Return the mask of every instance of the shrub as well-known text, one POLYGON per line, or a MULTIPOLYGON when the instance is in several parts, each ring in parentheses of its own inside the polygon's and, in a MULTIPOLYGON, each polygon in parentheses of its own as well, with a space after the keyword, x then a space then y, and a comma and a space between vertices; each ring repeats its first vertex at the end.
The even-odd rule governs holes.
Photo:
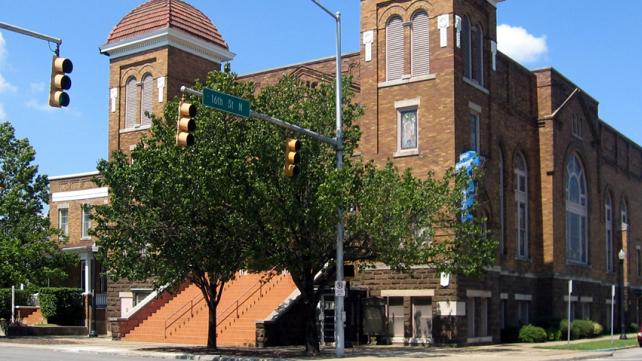
POLYGON ((637 333, 639 331, 639 327, 637 323, 632 323, 634 322, 630 323, 628 329, 628 333, 637 333))
POLYGON ((81 323, 83 310, 82 305, 82 290, 74 288, 41 288, 39 295, 39 300, 42 314, 46 318, 48 323, 52 323, 62 325, 77 325, 81 323))
POLYGON ((604 327, 600 324, 596 322, 593 322, 593 337, 597 337, 602 335, 604 331, 604 327))
MULTIPOLYGON (((579 326, 577 325, 575 321, 574 320, 571 324, 571 339, 577 339, 581 338, 581 334, 579 326)), ((567 320, 561 320, 560 323, 561 340, 566 340, 567 338, 567 327, 568 323, 567 320)))
POLYGON ((594 333, 593 322, 589 320, 579 320, 579 319, 573 321, 572 326, 573 328, 577 326, 579 330, 579 338, 590 338, 594 336, 594 333))
POLYGON ((560 341, 562 338, 562 331, 557 327, 548 327, 546 330, 547 336, 547 340, 550 341, 560 341))
POLYGON ((521 327, 519 331, 519 340, 522 342, 527 342, 531 343, 536 342, 543 342, 547 340, 547 333, 543 328, 531 325, 532 324, 528 324, 521 327))
MULTIPOLYGON (((11 316, 11 288, 0 288, 0 317, 5 319, 10 320, 11 316)), ((15 292, 15 305, 29 305, 31 297, 31 292, 26 290, 20 290, 16 289, 15 292)))

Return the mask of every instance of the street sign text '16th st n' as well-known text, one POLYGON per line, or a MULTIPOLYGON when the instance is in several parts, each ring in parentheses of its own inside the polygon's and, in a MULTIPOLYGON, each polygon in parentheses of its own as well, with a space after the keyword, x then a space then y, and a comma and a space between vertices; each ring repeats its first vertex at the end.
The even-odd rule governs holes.
POLYGON ((249 101, 232 95, 212 90, 207 88, 203 88, 202 99, 203 105, 213 108, 217 110, 229 113, 246 118, 250 116, 250 105, 249 101))

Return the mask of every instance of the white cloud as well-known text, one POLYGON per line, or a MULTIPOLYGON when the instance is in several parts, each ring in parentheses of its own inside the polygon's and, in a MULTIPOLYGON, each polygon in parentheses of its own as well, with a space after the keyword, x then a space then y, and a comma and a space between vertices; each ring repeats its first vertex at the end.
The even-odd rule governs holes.
POLYGON ((48 102, 43 102, 32 98, 25 103, 25 106, 31 109, 38 110, 38 111, 51 112, 56 108, 49 106, 48 102))
MULTIPOLYGON (((0 74, 0 93, 9 91, 14 92, 17 90, 16 87, 11 84, 6 80, 2 74, 0 74)), ((0 65, 3 65, 6 54, 5 41, 3 36, 1 32, 0 35, 0 65)))
POLYGON ((547 40, 545 35, 538 37, 531 34, 524 28, 517 26, 514 27, 506 24, 500 24, 497 28, 498 49, 515 60, 521 63, 532 63, 537 61, 544 57, 548 52, 547 40))
POLYGON ((0 103, 0 121, 4 121, 7 120, 7 115, 4 109, 4 107, 2 103, 0 103))
POLYGON ((30 85, 30 89, 31 93, 41 93, 45 91, 46 87, 46 86, 44 82, 39 82, 35 83, 31 83, 30 85))

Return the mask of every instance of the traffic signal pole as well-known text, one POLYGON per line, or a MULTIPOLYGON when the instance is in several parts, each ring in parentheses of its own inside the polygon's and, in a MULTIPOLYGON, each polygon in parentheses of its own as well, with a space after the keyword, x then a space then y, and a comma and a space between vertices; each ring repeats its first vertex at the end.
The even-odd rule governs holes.
POLYGON ((59 48, 62 43, 62 39, 50 36, 33 31, 3 22, 0 22, 0 29, 4 29, 18 33, 35 38, 51 42, 56 44, 56 48, 55 52, 57 57, 59 54, 59 48))

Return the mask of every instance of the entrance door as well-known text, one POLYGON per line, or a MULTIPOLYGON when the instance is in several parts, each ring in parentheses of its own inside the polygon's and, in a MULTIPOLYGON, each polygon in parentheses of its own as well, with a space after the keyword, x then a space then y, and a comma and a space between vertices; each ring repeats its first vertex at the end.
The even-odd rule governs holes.
POLYGON ((404 316, 403 297, 390 297, 388 300, 388 311, 389 329, 389 333, 393 338, 393 342, 403 342, 404 334, 404 316))
POLYGON ((432 309, 431 298, 427 297, 413 297, 412 302, 413 318, 412 316, 413 328, 413 337, 417 342, 426 343, 432 343, 432 309))

